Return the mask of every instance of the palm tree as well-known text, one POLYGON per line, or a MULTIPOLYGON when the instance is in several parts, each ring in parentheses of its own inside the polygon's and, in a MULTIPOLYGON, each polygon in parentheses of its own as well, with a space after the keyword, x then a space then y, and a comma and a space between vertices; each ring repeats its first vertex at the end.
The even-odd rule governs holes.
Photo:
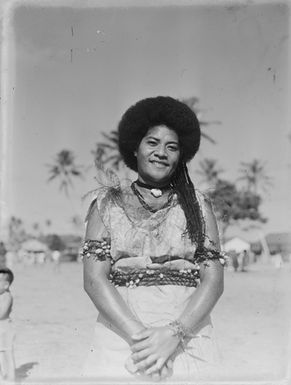
POLYGON ((73 215, 70 219, 70 221, 74 229, 75 233, 79 234, 83 234, 84 228, 84 222, 81 217, 80 215, 73 215))
POLYGON ((206 158, 199 162, 200 170, 196 171, 199 172, 197 173, 203 176, 203 178, 202 182, 205 182, 212 185, 217 183, 217 180, 218 182, 220 174, 225 171, 224 170, 220 168, 218 168, 216 160, 210 158, 206 158))
POLYGON ((112 168, 119 170, 120 166, 122 163, 122 158, 118 146, 118 131, 112 131, 108 134, 102 131, 102 135, 107 142, 101 142, 97 143, 95 148, 92 152, 94 159, 94 161, 97 166, 101 164, 104 165, 110 163, 112 168))
POLYGON ((21 246, 22 242, 24 242, 28 237, 28 235, 25 229, 25 226, 22 220, 23 219, 18 218, 14 216, 11 216, 8 223, 8 240, 9 246, 12 250, 17 251, 21 246))
POLYGON ((35 237, 39 237, 41 234, 41 227, 39 223, 38 222, 34 222, 32 225, 33 232, 35 237))
POLYGON ((261 160, 255 159, 253 161, 247 162, 241 162, 241 167, 239 171, 241 175, 238 179, 244 181, 246 184, 246 190, 254 193, 257 194, 260 189, 264 191, 264 192, 268 190, 272 184, 272 178, 267 175, 266 176, 265 165, 261 160))
POLYGON ((52 225, 52 221, 50 219, 46 219, 45 221, 45 225, 48 227, 50 227, 52 225))
POLYGON ((59 185, 60 190, 65 192, 66 196, 70 195, 69 194, 69 189, 73 187, 73 181, 76 177, 83 178, 83 166, 75 164, 75 156, 73 152, 65 149, 59 152, 56 156, 54 164, 48 165, 49 169, 49 175, 48 182, 53 181, 51 180, 58 179, 60 182, 60 187, 59 185))
POLYGON ((45 230, 46 234, 49 234, 50 231, 52 226, 52 222, 50 218, 49 220, 48 217, 44 222, 45 226, 45 230))
MULTIPOLYGON (((185 98, 180 100, 187 105, 191 110, 195 112, 199 121, 200 127, 206 127, 213 124, 217 124, 218 125, 222 123, 219 121, 208 121, 202 120, 200 119, 201 113, 203 110, 196 105, 199 103, 199 98, 195 97, 191 97, 189 98, 185 98)), ((216 141, 204 132, 202 130, 201 135, 202 137, 207 140, 213 144, 216 144, 216 141)))
MULTIPOLYGON (((113 169, 119 170, 120 166, 122 163, 122 158, 119 152, 118 145, 118 133, 115 129, 108 134, 103 132, 102 134, 106 141, 104 141, 97 143, 95 149, 91 151, 94 157, 95 164, 110 164, 113 169)), ((199 116, 202 110, 196 106, 198 105, 199 99, 200 98, 194 97, 187 98, 181 99, 182 102, 186 104, 189 108, 193 110, 199 119, 199 116)), ((218 121, 209 121, 199 120, 200 126, 204 127, 208 126, 212 124, 222 124, 218 121)), ((216 144, 215 140, 208 135, 202 131, 201 136, 213 144, 216 144)))

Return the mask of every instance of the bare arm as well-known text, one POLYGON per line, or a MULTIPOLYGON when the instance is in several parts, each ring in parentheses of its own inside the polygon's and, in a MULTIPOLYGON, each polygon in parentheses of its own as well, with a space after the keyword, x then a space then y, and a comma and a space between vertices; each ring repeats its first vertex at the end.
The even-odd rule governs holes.
MULTIPOLYGON (((194 292, 188 304, 178 320, 180 321, 185 328, 192 331, 196 331, 199 326, 206 316, 208 316, 222 294, 224 287, 224 276, 223 265, 217 260, 212 260, 207 262, 207 264, 201 263, 200 266, 200 277, 201 283, 194 292)), ((216 220, 210 203, 206 199, 204 202, 204 216, 206 227, 206 236, 205 247, 219 251, 220 251, 220 244, 218 230, 216 220)))
MULTIPOLYGON (((130 344, 132 343, 131 336, 137 332, 141 331, 144 327, 140 321, 136 319, 114 286, 108 279, 110 271, 110 261, 106 260, 104 261, 94 260, 85 256, 83 260, 84 288, 87 293, 101 315, 110 325, 113 330, 119 334, 130 344)), ((102 226, 102 222, 99 216, 98 210, 95 204, 91 209, 88 220, 85 239, 100 240, 98 234, 100 234, 100 226, 102 226)))
POLYGON ((223 292, 223 268, 219 262, 215 261, 211 261, 202 274, 201 283, 193 294, 188 304, 178 320, 185 328, 185 329, 193 332, 198 331, 201 322, 208 316, 222 294, 223 292))
POLYGON ((13 299, 9 291, 8 292, 4 292, 4 293, 0 295, 0 320, 7 319, 9 316, 12 306, 13 299))

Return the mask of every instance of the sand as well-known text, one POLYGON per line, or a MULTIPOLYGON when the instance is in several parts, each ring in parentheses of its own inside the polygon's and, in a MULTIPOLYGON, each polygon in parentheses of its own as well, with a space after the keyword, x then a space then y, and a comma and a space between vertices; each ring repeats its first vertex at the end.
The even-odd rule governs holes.
MULTIPOLYGON (((25 383, 51 379, 61 381, 77 380, 82 368, 93 330, 97 312, 82 288, 82 265, 78 263, 63 263, 57 271, 53 264, 33 266, 14 265, 15 279, 12 289, 14 297, 14 307, 12 315, 16 331, 15 350, 17 373, 17 381, 25 383)), ((225 271, 225 291, 213 313, 213 320, 223 364, 223 371, 219 379, 233 382, 243 380, 261 381, 268 380, 274 383, 286 377, 288 340, 291 315, 290 297, 291 291, 291 264, 285 264, 282 268, 277 270, 270 265, 257 264, 250 267, 248 272, 239 272, 225 271)))

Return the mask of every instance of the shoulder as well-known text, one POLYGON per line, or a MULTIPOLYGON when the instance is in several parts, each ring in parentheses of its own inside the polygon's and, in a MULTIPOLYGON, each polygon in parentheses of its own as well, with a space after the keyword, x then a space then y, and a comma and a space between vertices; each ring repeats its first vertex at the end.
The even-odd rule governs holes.
POLYGON ((207 193, 196 190, 196 195, 200 205, 205 225, 205 247, 211 249, 220 250, 220 246, 219 233, 217 221, 212 204, 211 200, 207 193))
POLYGON ((115 188, 111 187, 111 188, 102 189, 102 191, 99 191, 95 196, 91 202, 86 216, 85 221, 91 228, 91 226, 99 228, 102 223, 107 229, 111 226, 109 226, 114 208, 118 207, 122 207, 124 208, 129 201, 128 197, 129 197, 131 189, 127 188, 115 188))
POLYGON ((85 221, 89 221, 87 220, 92 216, 98 215, 100 216, 104 216, 106 212, 115 202, 122 194, 122 190, 119 188, 110 187, 108 188, 102 188, 97 191, 95 191, 94 197, 93 197, 89 206, 85 221))
POLYGON ((211 200, 207 194, 207 193, 199 191, 196 192, 197 199, 199 202, 204 220, 206 225, 206 231, 209 232, 217 234, 216 233, 218 232, 216 215, 215 214, 212 204, 211 200))
POLYGON ((195 193, 199 204, 201 208, 203 213, 205 214, 208 212, 213 212, 211 200, 208 195, 207 193, 203 192, 200 190, 195 189, 195 193))

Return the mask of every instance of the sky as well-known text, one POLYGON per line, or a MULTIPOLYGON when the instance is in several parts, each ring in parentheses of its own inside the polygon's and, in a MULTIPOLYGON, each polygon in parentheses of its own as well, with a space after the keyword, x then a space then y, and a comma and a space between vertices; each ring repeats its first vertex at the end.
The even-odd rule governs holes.
POLYGON ((265 163, 266 171, 273 179, 273 186, 264 196, 262 211, 268 220, 264 231, 290 231, 291 226, 291 162, 289 74, 290 41, 289 36, 289 3, 283 1, 209 2, 205 3, 190 1, 175 6, 173 2, 165 1, 152 6, 153 2, 139 1, 133 6, 123 2, 110 1, 111 6, 103 6, 98 2, 63 1, 64 6, 50 5, 41 1, 19 2, 9 11, 9 18, 5 20, 5 51, 2 47, 2 84, 5 88, 6 102, 2 114, 5 162, 4 185, 1 200, 4 213, 22 218, 28 227, 37 222, 44 226, 47 219, 51 220, 53 231, 64 233, 71 231, 70 219, 75 215, 84 216, 87 207, 80 198, 95 186, 92 151, 96 142, 102 138, 101 132, 114 130, 126 109, 141 98, 166 94, 178 98, 198 97, 203 120, 220 121, 203 129, 216 141, 215 146, 203 139, 199 153, 190 164, 191 175, 197 186, 200 182, 197 170, 203 158, 213 158, 224 171, 223 177, 232 181, 237 178, 241 162, 249 162, 256 158, 265 163), (53 163, 56 153, 64 149, 72 150, 76 155, 76 163, 91 166, 84 180, 77 180, 69 199, 61 193, 57 181, 48 183, 48 164, 53 163), (3 72, 3 66, 8 63, 7 71, 3 72))

